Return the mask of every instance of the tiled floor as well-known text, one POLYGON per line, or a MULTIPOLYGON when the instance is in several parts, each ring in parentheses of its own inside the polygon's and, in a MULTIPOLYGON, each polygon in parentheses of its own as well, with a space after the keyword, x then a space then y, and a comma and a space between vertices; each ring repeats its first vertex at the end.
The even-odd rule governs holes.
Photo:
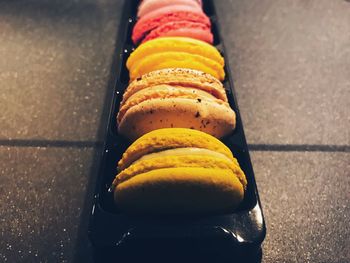
MULTIPOLYGON (((267 236, 263 248, 263 262, 350 262, 350 173, 350 33, 350 5, 347 1, 311 0, 291 0, 281 1, 265 0, 227 1, 215 1, 234 77, 239 104, 251 153, 267 225, 267 236)), ((86 231, 88 209, 94 183, 99 148, 96 143, 101 141, 106 119, 105 112, 108 107, 108 84, 122 1, 102 0, 55 1, 49 0, 1 1, 0 4, 0 154, 0 262, 81 262, 89 259, 86 231)))

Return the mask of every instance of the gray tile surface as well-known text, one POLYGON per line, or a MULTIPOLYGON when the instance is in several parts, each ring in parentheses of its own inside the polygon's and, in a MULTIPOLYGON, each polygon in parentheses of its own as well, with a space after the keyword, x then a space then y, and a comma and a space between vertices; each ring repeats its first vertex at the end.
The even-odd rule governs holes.
POLYGON ((263 262, 350 262, 350 191, 350 153, 292 153, 270 152, 253 152, 252 157, 261 200, 267 225, 267 235, 263 248, 263 262))
POLYGON ((97 140, 97 132, 105 97, 121 9, 122 1, 103 0, 95 1, 60 1, 43 0, 39 1, 0 1, 0 112, 0 139, 44 139, 67 140, 97 140))
POLYGON ((350 120, 350 74, 350 3, 343 0, 332 1, 326 0, 287 0, 283 1, 267 0, 254 0, 244 1, 236 0, 226 1, 215 1, 224 38, 235 80, 239 103, 249 143, 294 144, 350 144, 349 124, 350 120))
POLYGON ((90 175, 90 170, 94 155, 91 149, 41 148, 14 148, 0 147, 0 226, 0 262, 71 262, 74 252, 81 215, 85 199, 87 183, 90 175))

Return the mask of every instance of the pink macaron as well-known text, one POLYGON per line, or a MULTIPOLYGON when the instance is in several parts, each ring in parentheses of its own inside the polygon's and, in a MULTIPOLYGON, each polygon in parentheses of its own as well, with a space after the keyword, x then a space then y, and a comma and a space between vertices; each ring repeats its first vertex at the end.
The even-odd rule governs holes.
POLYGON ((202 10, 201 1, 195 0, 170 0, 172 1, 166 0, 143 0, 140 4, 138 8, 137 17, 142 17, 147 14, 157 10, 161 8, 168 7, 177 6, 179 5, 191 7, 195 10, 199 10, 200 11, 202 10))

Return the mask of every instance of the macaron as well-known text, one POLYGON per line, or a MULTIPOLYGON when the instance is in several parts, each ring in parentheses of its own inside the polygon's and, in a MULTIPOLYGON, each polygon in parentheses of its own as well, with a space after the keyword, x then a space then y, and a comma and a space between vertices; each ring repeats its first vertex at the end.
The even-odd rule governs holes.
POLYGON ((206 73, 210 74, 221 81, 225 79, 224 64, 224 60, 219 51, 214 47, 206 42, 186 37, 164 37, 153 39, 142 44, 134 50, 129 57, 126 64, 129 71, 130 81, 152 71, 167 68, 188 68, 202 71, 206 73))
POLYGON ((170 0, 172 1, 166 0, 143 0, 138 7, 137 13, 137 17, 142 17, 152 12, 161 8, 175 6, 187 6, 191 7, 196 11, 202 11, 202 6, 201 1, 191 0, 170 0))
POLYGON ((179 128, 161 129, 150 132, 137 140, 126 150, 118 164, 118 174, 113 182, 115 204, 120 210, 130 213, 163 214, 187 214, 232 212, 242 201, 247 184, 245 175, 228 147, 214 137, 199 131, 179 128))
POLYGON ((229 106, 225 90, 221 82, 217 79, 209 74, 197 70, 182 68, 172 68, 154 71, 144 75, 131 82, 124 93, 123 97, 117 117, 118 129, 118 133, 132 140, 134 140, 151 131, 162 128, 187 128, 199 130, 220 138, 229 134, 234 130, 236 122, 235 112, 229 106))
POLYGON ((143 39, 141 43, 160 37, 176 36, 185 37, 189 37, 197 39, 212 44, 213 42, 213 36, 211 32, 209 27, 204 24, 196 22, 186 21, 171 21, 173 22, 168 22, 161 25, 156 28, 148 33, 143 39))
POLYGON ((211 25, 210 20, 203 11, 201 5, 196 1, 191 0, 189 1, 180 0, 168 1, 162 1, 148 0, 142 2, 139 8, 139 17, 133 29, 132 36, 132 40, 135 45, 141 42, 144 42, 158 37, 171 36, 182 36, 194 38, 211 43, 213 43, 213 36, 211 32, 211 25))

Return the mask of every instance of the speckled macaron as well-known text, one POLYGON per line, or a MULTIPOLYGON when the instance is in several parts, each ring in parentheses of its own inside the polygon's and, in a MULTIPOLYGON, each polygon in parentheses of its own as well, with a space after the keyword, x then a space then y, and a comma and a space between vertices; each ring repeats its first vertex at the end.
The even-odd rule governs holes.
POLYGON ((197 70, 182 68, 171 68, 154 71, 144 75, 130 83, 124 94, 123 98, 117 118, 118 128, 119 133, 132 140, 134 140, 146 133, 161 128, 188 128, 202 131, 219 138, 229 134, 235 129, 235 114, 228 104, 225 90, 220 81, 209 74, 197 70))

